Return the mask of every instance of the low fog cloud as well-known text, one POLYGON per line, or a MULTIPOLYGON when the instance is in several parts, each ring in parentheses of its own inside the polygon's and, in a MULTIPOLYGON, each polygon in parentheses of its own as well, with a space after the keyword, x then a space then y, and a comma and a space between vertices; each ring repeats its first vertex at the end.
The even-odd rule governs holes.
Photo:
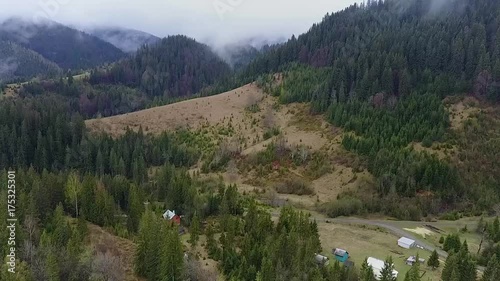
MULTIPOLYGON (((456 12, 461 12, 463 9, 463 4, 466 2, 462 0, 426 0, 422 2, 426 5, 425 8, 425 16, 429 16, 431 19, 435 16, 440 16, 444 13, 448 12, 452 10, 456 12)), ((409 8, 413 7, 416 1, 404 0, 385 0, 388 1, 392 1, 393 7, 397 11, 402 13, 407 12, 409 8)))
POLYGON ((116 26, 136 29, 145 31, 161 37, 173 34, 185 34, 201 41, 219 44, 239 41, 243 39, 255 37, 271 39, 278 38, 287 38, 294 34, 305 33, 313 23, 319 22, 326 13, 340 10, 354 3, 354 0, 311 0, 307 1, 297 0, 144 0, 138 1, 126 0, 26 0, 20 1, 0 0, 1 9, 0 17, 21 16, 25 18, 39 20, 45 17, 63 23, 81 27, 102 26, 116 26))
POLYGON ((0 59, 0 77, 4 76, 8 76, 13 74, 17 69, 18 65, 15 59, 8 57, 10 58, 0 59))

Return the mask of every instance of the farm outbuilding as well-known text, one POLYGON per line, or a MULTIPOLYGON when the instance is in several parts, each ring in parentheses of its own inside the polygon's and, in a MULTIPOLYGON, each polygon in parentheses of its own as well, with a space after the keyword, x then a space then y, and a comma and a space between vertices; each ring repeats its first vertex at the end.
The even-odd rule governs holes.
POLYGON ((329 265, 329 258, 325 256, 318 254, 315 255, 315 260, 318 265, 325 266, 329 265))
MULTIPOLYGON (((412 266, 417 261, 415 256, 411 256, 406 260, 406 264, 410 266, 412 266)), ((421 258, 419 258, 419 262, 420 264, 424 264, 425 263, 425 259, 421 258)))
POLYGON ((403 237, 398 240, 398 245, 403 248, 408 249, 412 248, 416 246, 416 241, 405 237, 403 237))
MULTIPOLYGON (((378 281, 381 277, 381 272, 385 267, 385 262, 382 260, 377 259, 372 257, 369 257, 367 260, 368 265, 372 267, 374 275, 378 281)), ((393 270, 393 275, 396 279, 399 273, 399 272, 395 270, 393 270)))
POLYGON ((345 262, 349 259, 349 253, 345 250, 338 248, 334 249, 332 250, 334 251, 332 251, 335 258, 337 260, 340 262, 344 263, 345 262))

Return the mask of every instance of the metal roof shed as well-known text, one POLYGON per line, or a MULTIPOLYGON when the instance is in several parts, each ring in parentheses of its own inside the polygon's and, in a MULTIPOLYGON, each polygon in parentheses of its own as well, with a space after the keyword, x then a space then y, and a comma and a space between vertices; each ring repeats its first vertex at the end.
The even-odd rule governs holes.
POLYGON ((415 247, 416 243, 415 240, 410 239, 405 237, 403 237, 398 240, 398 245, 403 248, 408 249, 415 247))

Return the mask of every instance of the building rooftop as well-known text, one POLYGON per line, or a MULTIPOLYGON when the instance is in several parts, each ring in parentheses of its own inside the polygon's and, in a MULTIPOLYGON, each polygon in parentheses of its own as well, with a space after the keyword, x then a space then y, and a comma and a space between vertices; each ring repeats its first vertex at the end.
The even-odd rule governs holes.
POLYGON ((409 238, 403 237, 399 239, 398 242, 410 245, 416 243, 414 242, 416 241, 409 238))
MULTIPOLYGON (((407 260, 407 262, 416 262, 416 256, 410 256, 407 260)), ((426 262, 425 261, 425 259, 421 258, 419 258, 419 262, 422 263, 426 262)))
POLYGON ((164 218, 170 220, 174 217, 175 217, 176 213, 175 215, 175 211, 173 211, 167 210, 163 215, 164 218))
POLYGON ((367 260, 369 266, 370 265, 373 269, 382 270, 385 266, 385 262, 381 260, 371 257, 370 256, 367 260))
MULTIPOLYGON (((381 272, 384 268, 385 266, 385 262, 381 260, 371 257, 370 256, 367 260, 368 265, 372 267, 375 276, 378 280, 381 276, 381 272)), ((399 272, 395 270, 393 270, 393 276, 396 277, 398 276, 399 272)))
POLYGON ((335 248, 337 249, 334 249, 333 254, 337 256, 343 256, 348 253, 346 252, 348 251, 339 248, 335 248))

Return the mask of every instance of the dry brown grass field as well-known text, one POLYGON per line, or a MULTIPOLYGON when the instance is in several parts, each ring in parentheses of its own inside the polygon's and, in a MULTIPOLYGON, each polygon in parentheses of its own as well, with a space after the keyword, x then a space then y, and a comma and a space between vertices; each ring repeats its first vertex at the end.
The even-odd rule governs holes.
MULTIPOLYGON (((93 132, 106 132, 116 136, 123 134, 128 128, 136 131, 142 128, 145 133, 157 134, 182 128, 203 133, 213 140, 214 145, 237 138, 241 140, 241 156, 249 157, 263 150, 279 136, 274 136, 266 140, 262 137, 268 126, 280 128, 281 136, 286 139, 287 146, 293 148, 298 146, 307 148, 309 153, 320 152, 327 157, 332 170, 316 178, 307 177, 305 166, 266 172, 266 176, 257 175, 256 170, 252 169, 246 173, 238 173, 233 181, 239 185, 241 191, 251 192, 257 190, 269 191, 273 185, 291 176, 306 179, 315 192, 309 196, 287 195, 279 195, 286 200, 312 209, 316 204, 334 200, 341 192, 354 189, 361 185, 370 185, 374 178, 366 171, 354 171, 351 164, 353 156, 345 157, 346 153, 341 146, 342 131, 328 124, 322 117, 309 114, 309 106, 304 104, 279 105, 276 98, 266 95, 254 82, 239 88, 218 95, 190 100, 122 115, 98 119, 87 120, 86 125, 93 132), (230 127, 234 132, 227 136, 222 136, 218 131, 230 127), (258 110, 248 110, 252 106, 258 110)), ((220 173, 225 179, 234 178, 226 173, 220 173)), ((194 171, 200 167, 193 167, 194 171)))

